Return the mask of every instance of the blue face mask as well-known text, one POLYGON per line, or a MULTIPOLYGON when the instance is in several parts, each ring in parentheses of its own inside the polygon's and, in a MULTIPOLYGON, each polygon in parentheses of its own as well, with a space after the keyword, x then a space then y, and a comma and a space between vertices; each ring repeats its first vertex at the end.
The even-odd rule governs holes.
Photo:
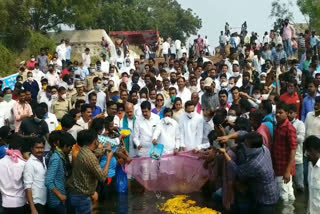
POLYGON ((115 103, 116 102, 120 99, 120 96, 113 96, 112 99, 115 103))
POLYGON ((96 67, 98 72, 101 71, 101 66, 98 66, 96 67))
POLYGON ((47 112, 44 116, 44 119, 47 119, 48 118, 48 114, 47 112))

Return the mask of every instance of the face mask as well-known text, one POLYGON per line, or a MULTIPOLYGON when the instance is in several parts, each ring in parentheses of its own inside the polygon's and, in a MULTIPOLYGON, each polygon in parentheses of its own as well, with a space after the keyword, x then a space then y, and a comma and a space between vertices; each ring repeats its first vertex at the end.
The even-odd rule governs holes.
POLYGON ((269 96, 269 94, 263 94, 260 96, 264 99, 262 100, 267 100, 269 96))
POLYGON ((50 118, 49 117, 47 112, 44 116, 44 119, 50 118))
POLYGON ((108 80, 104 80, 103 83, 105 85, 109 84, 108 83, 108 80))
POLYGON ((7 94, 4 96, 4 100, 7 102, 10 102, 12 99, 12 94, 7 94))
POLYGON ((253 98, 258 99, 262 96, 259 94, 253 94, 253 98))
POLYGON ((128 61, 126 64, 126 67, 129 67, 130 65, 130 63, 128 61))
POLYGON ((58 98, 58 94, 53 94, 51 97, 52 100, 57 100, 58 98))
POLYGON ((96 88, 98 91, 102 89, 102 85, 101 84, 97 84, 99 85, 96 85, 96 88))
POLYGON ((47 89, 47 85, 45 85, 42 87, 44 91, 47 89))
POLYGON ((167 125, 171 124, 170 118, 171 119, 170 117, 166 117, 163 119, 165 124, 167 125))
POLYGON ((237 118, 237 116, 228 115, 227 118, 228 122, 232 123, 236 123, 235 122, 237 118))
POLYGON ((267 82, 265 80, 261 80, 260 82, 261 84, 265 84, 267 82))
POLYGON ((172 104, 173 103, 176 97, 177 96, 173 96, 171 99, 172 104))
POLYGON ((233 72, 233 76, 236 77, 237 77, 241 74, 238 72, 233 72))
POLYGON ((78 70, 78 67, 73 67, 73 70, 76 70, 74 71, 78 70))
POLYGON ((114 73, 109 73, 110 77, 114 77, 115 76, 114 73))
POLYGON ((147 99, 145 98, 141 98, 140 101, 141 103, 145 101, 147 101, 147 99))
POLYGON ((27 78, 29 82, 32 82, 33 81, 33 77, 29 77, 27 78))
POLYGON ((229 90, 233 88, 234 86, 234 84, 229 84, 228 87, 229 90))
POLYGON ((40 123, 42 120, 40 118, 34 117, 34 121, 37 123, 40 123))
POLYGON ((249 82, 249 80, 243 80, 243 86, 246 86, 249 82))
POLYGON ((274 104, 272 104, 272 113, 275 114, 276 112, 276 105, 274 104))
POLYGON ((152 103, 155 103, 157 101, 154 99, 150 99, 151 104, 152 103))
POLYGON ((23 81, 21 80, 17 81, 22 84, 23 84, 23 81))
POLYGON ((71 90, 73 90, 74 86, 75 85, 68 85, 68 89, 71 90))
POLYGON ((66 96, 68 95, 64 94, 60 97, 64 100, 68 97, 66 96))
POLYGON ((35 58, 31 58, 31 61, 34 62, 35 60, 35 58))
POLYGON ((186 114, 189 119, 192 119, 194 115, 194 112, 190 113, 186 113, 186 114))
POLYGON ((120 99, 120 96, 113 96, 112 99, 115 103, 116 102, 120 99))
POLYGON ((228 85, 228 83, 226 82, 222 82, 221 85, 222 88, 226 88, 228 85))
POLYGON ((89 69, 90 74, 91 73, 95 73, 93 72, 97 71, 93 68, 89 69))

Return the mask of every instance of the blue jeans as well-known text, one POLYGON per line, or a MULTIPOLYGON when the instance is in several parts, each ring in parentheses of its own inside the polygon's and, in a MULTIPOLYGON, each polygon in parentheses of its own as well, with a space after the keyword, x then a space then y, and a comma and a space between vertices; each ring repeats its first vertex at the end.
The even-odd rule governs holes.
POLYGON ((304 189, 304 168, 303 164, 296 164, 296 173, 294 177, 293 176, 294 181, 297 186, 298 189, 304 189))
POLYGON ((291 57, 293 54, 292 45, 291 40, 285 40, 283 41, 284 45, 284 49, 287 55, 287 57, 291 57))
POLYGON ((90 197, 82 195, 72 195, 72 194, 70 195, 71 199, 71 205, 74 209, 75 210, 75 214, 91 214, 92 210, 92 202, 90 197))
POLYGON ((49 213, 56 214, 66 214, 66 206, 63 204, 61 203, 55 207, 48 207, 49 211, 49 213))

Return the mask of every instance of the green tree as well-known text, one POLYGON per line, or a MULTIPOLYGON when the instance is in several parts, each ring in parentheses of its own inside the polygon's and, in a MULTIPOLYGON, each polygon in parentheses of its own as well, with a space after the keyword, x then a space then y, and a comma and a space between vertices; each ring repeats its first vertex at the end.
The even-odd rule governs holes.
POLYGON ((315 30, 320 30, 320 1, 318 0, 297 0, 297 4, 300 9, 300 10, 305 17, 309 25, 309 28, 315 30))

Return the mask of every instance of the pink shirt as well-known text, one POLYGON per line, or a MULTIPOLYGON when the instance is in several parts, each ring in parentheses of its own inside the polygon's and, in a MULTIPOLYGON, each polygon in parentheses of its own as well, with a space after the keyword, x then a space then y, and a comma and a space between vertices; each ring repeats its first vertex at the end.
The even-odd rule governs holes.
POLYGON ((295 34, 295 30, 292 25, 289 24, 283 28, 283 40, 291 40, 292 38, 292 36, 293 38, 295 34))
POLYGON ((15 120, 15 132, 18 132, 22 121, 21 119, 22 115, 28 115, 30 118, 33 114, 31 107, 27 102, 23 104, 20 104, 20 102, 17 102, 15 106, 13 108, 13 112, 15 120))

